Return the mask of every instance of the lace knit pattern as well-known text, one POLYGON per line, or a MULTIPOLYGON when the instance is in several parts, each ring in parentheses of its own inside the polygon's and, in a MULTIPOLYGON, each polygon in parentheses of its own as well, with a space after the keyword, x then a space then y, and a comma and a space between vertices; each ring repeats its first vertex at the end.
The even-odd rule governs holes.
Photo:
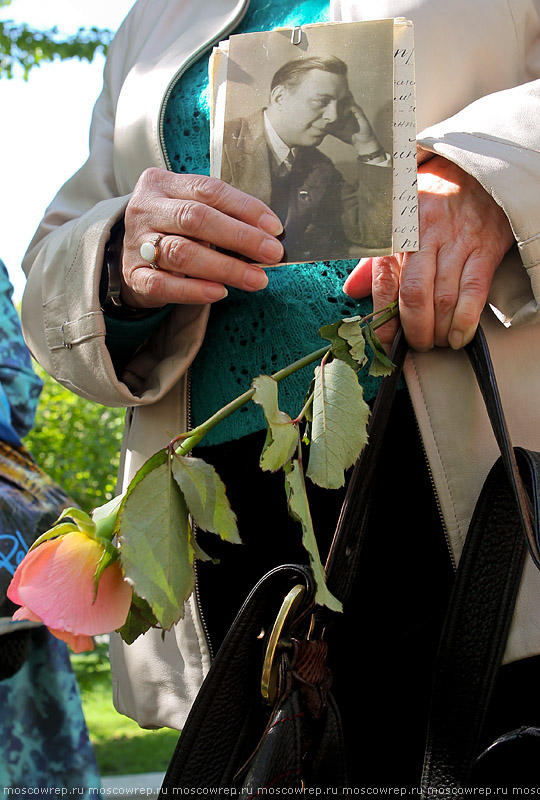
MULTIPOLYGON (((344 280, 357 261, 327 261, 280 267, 268 270, 269 284, 263 291, 248 293, 229 288, 228 297, 212 306, 208 330, 202 347, 192 367, 192 426, 200 424, 217 410, 248 389, 252 378, 261 374, 271 374, 304 355, 320 348, 325 342, 317 335, 320 326, 346 316, 370 313, 372 300, 354 301, 341 292, 344 280)), ((165 144, 173 170, 179 173, 209 174, 208 57, 203 56, 187 70, 172 92, 165 111, 165 144)), ((328 0, 308 0, 299 4, 294 0, 252 0, 247 14, 234 33, 253 32, 328 20, 328 0)), ((205 436, 204 445, 217 444, 235 439, 264 428, 265 424, 261 409, 250 402, 205 436)), ((280 407, 294 417, 300 410, 314 370, 312 365, 281 382, 279 387, 280 407)), ((374 397, 379 381, 367 376, 362 379, 366 399, 374 397)))

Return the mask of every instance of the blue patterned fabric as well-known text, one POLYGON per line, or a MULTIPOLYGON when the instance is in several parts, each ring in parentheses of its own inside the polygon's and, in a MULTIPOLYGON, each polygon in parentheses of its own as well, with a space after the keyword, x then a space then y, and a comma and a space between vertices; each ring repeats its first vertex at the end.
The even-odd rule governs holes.
POLYGON ((44 628, 36 628, 29 632, 32 638, 30 656, 14 676, 0 683, 0 787, 24 790, 33 789, 66 790, 77 797, 96 797, 89 789, 100 789, 99 775, 89 740, 78 689, 65 644, 56 639, 44 628))
POLYGON ((5 440, 0 440, 0 620, 4 617, 10 618, 15 609, 6 594, 10 582, 18 565, 22 560, 29 547, 41 533, 50 528, 58 518, 62 510, 72 504, 63 490, 43 472, 23 445, 15 445, 5 440))
POLYGON ((0 314, 2 333, 0 340, 0 421, 12 426, 17 436, 24 436, 32 426, 42 385, 40 380, 32 369, 30 356, 21 332, 19 317, 11 299, 13 292, 5 265, 0 260, 0 314))
MULTIPOLYGON (((82 710, 80 696, 65 644, 52 636, 45 628, 40 626, 23 633, 30 638, 28 657, 16 673, 0 681, 0 788, 23 790, 36 789, 67 790, 83 797, 90 794, 89 788, 100 789, 99 775, 82 710)), ((6 587, 28 546, 28 526, 40 525, 40 520, 47 521, 41 531, 52 524, 64 502, 64 495, 54 485, 50 486, 19 441, 32 425, 42 383, 32 371, 31 360, 22 335, 18 314, 12 303, 12 288, 4 265, 0 261, 0 318, 3 324, 0 345, 0 665, 11 663, 13 651, 13 631, 19 638, 22 624, 10 622, 9 616, 15 608, 5 596, 6 587)))
MULTIPOLYGON (((268 269, 269 285, 263 290, 252 294, 230 288, 228 297, 212 306, 208 328, 203 345, 192 366, 192 426, 202 423, 220 408, 248 389, 252 378, 262 374, 271 374, 307 354, 320 348, 325 342, 317 335, 320 326, 348 316, 369 313, 372 309, 371 298, 359 301, 346 297, 342 291, 344 280, 358 261, 328 261, 268 269)), ((208 58, 204 55, 187 70, 172 91, 165 110, 164 142, 173 171, 181 173, 209 174, 209 153, 208 58)), ((251 2, 246 15, 234 33, 244 33, 328 21, 328 0, 310 0, 300 3, 293 0, 251 2)), ((266 427, 262 409, 250 403, 217 426, 204 438, 204 445, 218 444, 244 436, 266 427)), ((313 365, 287 378, 279 386, 280 407, 295 417, 300 411, 313 371, 313 365)), ((368 400, 375 395, 380 381, 367 375, 362 377, 365 395, 368 400)))

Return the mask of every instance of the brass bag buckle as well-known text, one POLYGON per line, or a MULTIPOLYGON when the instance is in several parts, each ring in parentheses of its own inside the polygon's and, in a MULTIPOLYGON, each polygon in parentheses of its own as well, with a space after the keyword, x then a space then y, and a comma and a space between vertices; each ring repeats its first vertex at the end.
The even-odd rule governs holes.
POLYGON ((289 592, 284 599, 273 626, 267 645, 263 666, 261 684, 262 697, 268 704, 273 706, 277 698, 279 669, 279 657, 281 652, 290 646, 289 634, 297 612, 306 590, 305 585, 297 584, 289 592))

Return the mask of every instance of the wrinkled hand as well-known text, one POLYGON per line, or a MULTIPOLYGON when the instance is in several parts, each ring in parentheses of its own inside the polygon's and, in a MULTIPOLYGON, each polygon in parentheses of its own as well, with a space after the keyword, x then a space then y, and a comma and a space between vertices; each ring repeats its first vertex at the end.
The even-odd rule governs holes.
MULTIPOLYGON (((362 260, 344 284, 344 292, 357 299, 373 293, 374 309, 380 309, 399 297, 400 320, 409 345, 416 350, 425 351, 436 345, 460 349, 473 338, 486 301, 494 272, 514 240, 509 222, 503 210, 474 178, 446 159, 436 156, 423 164, 418 170, 420 249, 416 252, 362 260)), ((378 332, 385 347, 391 345, 399 323, 395 320, 381 328, 378 332)))
POLYGON ((122 301, 130 306, 146 308, 163 306, 168 303, 199 304, 217 301, 227 295, 226 285, 252 292, 264 288, 269 280, 262 268, 211 248, 210 244, 240 254, 255 262, 274 265, 282 259, 283 247, 275 237, 283 231, 278 218, 265 204, 217 179, 196 175, 180 175, 152 167, 144 172, 137 183, 125 212, 125 231, 122 264, 122 301), (154 269, 140 257, 140 244, 154 239, 159 233, 162 237, 158 262, 160 269, 154 269))

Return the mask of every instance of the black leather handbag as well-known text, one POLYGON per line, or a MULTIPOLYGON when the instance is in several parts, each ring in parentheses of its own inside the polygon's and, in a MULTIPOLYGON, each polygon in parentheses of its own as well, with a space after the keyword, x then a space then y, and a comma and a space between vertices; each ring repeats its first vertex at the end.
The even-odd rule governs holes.
MULTIPOLYGON (((269 572, 250 593, 224 641, 193 706, 163 782, 162 795, 178 791, 220 789, 242 791, 246 797, 289 789, 331 789, 333 794, 345 794, 348 784, 339 712, 330 691, 331 678, 326 663, 325 631, 332 622, 332 612, 315 604, 311 571, 303 565, 284 565, 269 572)), ((458 569, 439 650, 420 796, 433 796, 433 792, 452 792, 486 778, 495 748, 525 742, 529 746, 540 743, 537 729, 514 731, 479 757, 480 735, 503 654, 527 549, 540 566, 538 497, 540 454, 511 447, 489 354, 481 328, 467 350, 485 400, 501 455, 487 478, 476 508, 458 569)), ((397 367, 382 383, 370 421, 369 443, 354 468, 326 567, 328 589, 347 606, 364 540, 372 477, 407 348, 401 331, 390 354, 397 367)))

